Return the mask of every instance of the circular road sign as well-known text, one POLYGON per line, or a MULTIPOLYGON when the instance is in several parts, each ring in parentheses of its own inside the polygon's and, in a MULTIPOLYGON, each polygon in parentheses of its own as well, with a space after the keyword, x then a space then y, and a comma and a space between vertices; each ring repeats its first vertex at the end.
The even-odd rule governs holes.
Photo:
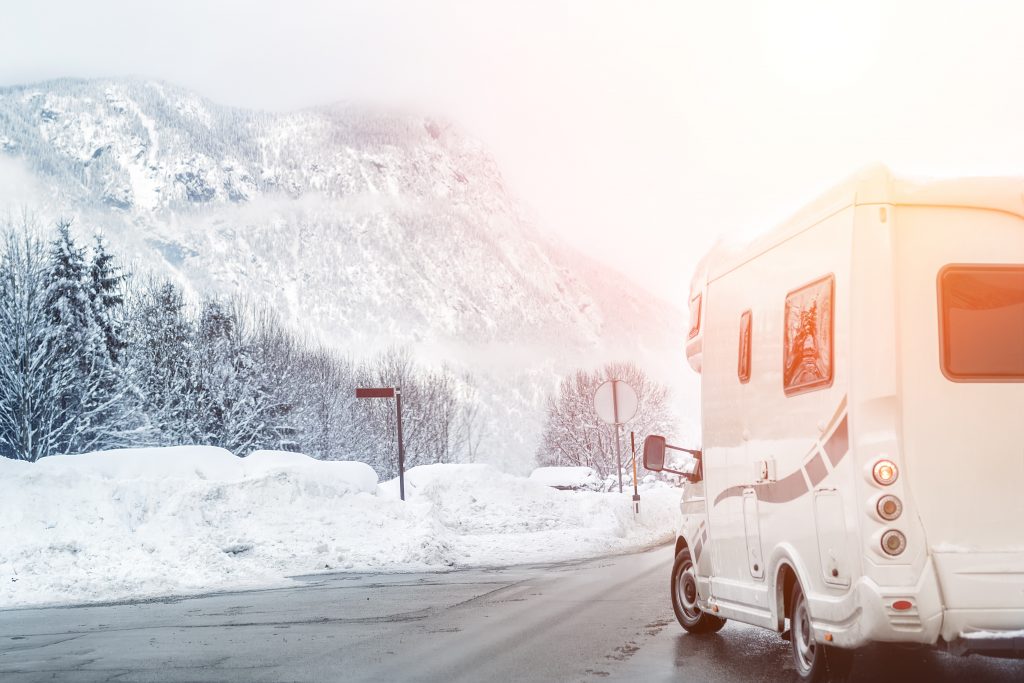
POLYGON ((600 419, 607 423, 620 425, 632 419, 636 413, 638 406, 638 397, 633 388, 623 380, 609 380, 600 385, 595 393, 594 400, 594 407, 600 419))

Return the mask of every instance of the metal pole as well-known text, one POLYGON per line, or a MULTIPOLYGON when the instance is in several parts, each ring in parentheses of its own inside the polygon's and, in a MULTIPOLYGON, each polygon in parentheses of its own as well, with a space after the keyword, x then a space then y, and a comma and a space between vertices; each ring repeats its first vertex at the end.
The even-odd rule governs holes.
POLYGON ((635 513, 639 514, 639 505, 640 497, 638 493, 637 468, 636 455, 635 432, 631 431, 630 435, 632 455, 633 475, 634 491, 633 500, 635 513))
POLYGON ((615 424, 616 452, 617 458, 618 484, 619 492, 623 493, 622 470, 621 454, 620 431, 620 425, 618 407, 618 395, 617 385, 619 380, 612 380, 613 409, 615 424))
POLYGON ((399 386, 395 391, 396 399, 397 425, 398 449, 398 461, 400 485, 400 496, 401 500, 405 501, 404 488, 404 475, 405 459, 403 439, 402 424, 401 389, 399 386))
POLYGON ((621 454, 620 431, 621 426, 617 424, 615 425, 616 445, 616 450, 618 466, 618 478, 619 492, 622 493, 623 491, 622 471, 621 454))

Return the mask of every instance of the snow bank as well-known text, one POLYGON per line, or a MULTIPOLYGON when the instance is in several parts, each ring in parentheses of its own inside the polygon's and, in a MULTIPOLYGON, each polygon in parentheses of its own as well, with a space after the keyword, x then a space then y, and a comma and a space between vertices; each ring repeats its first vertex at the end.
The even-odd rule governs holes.
POLYGON ((594 470, 589 467, 541 467, 534 469, 530 476, 530 480, 546 486, 567 489, 579 489, 598 490, 603 488, 603 482, 594 470))
MULTIPOLYGON (((439 523, 446 533, 456 565, 496 566, 516 563, 557 561, 630 551, 671 540, 678 519, 679 489, 661 489, 642 494, 640 516, 633 512, 630 490, 627 494, 556 490, 532 480, 503 473, 487 465, 440 465, 415 467, 406 475, 406 495, 409 506, 439 523)), ((381 496, 397 497, 398 481, 393 480, 380 485, 381 496)))
POLYGON ((282 584, 288 576, 323 571, 407 571, 564 560, 632 550, 669 540, 675 527, 679 489, 661 489, 644 494, 639 517, 633 514, 629 495, 561 491, 481 465, 436 465, 414 468, 407 473, 407 501, 398 500, 398 481, 378 483, 373 469, 362 463, 317 461, 300 454, 262 451, 243 459, 211 446, 116 451, 49 458, 34 464, 0 458, 0 607, 147 597, 282 584))
POLYGON ((1024 638, 1024 629, 1019 630, 1001 631, 980 631, 962 632, 961 637, 967 639, 989 640, 1006 639, 1013 639, 1024 638))

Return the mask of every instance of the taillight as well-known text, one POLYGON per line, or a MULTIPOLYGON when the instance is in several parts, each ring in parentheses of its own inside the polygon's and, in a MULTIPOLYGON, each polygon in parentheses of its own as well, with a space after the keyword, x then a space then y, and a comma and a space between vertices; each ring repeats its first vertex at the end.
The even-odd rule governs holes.
POLYGON ((898 518, 902 514, 903 506, 899 498, 893 495, 886 495, 879 498, 876 508, 878 514, 883 520, 892 521, 898 518))
POLYGON ((898 468, 892 461, 884 459, 876 462, 872 470, 872 475, 874 479, 879 485, 886 486, 890 485, 895 482, 898 477, 898 468))
POLYGON ((905 549, 907 544, 905 535, 901 532, 897 530, 888 530, 881 536, 881 546, 883 550, 887 555, 894 556, 901 554, 905 549))

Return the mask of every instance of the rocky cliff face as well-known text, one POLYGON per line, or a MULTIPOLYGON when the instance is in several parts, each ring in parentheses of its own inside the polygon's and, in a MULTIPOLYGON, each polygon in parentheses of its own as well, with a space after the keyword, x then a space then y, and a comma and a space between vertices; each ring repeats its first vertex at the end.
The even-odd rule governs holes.
POLYGON ((197 297, 209 293, 241 293, 256 302, 267 302, 296 329, 357 356, 393 344, 410 346, 424 362, 453 364, 477 375, 489 413, 492 461, 516 470, 527 466, 536 442, 543 398, 563 371, 615 357, 638 360, 656 370, 679 354, 682 314, 639 290, 626 279, 540 232, 506 190, 496 164, 479 144, 434 119, 335 106, 278 115, 218 106, 190 92, 162 83, 133 80, 57 81, 0 89, 0 155, 26 166, 41 188, 45 213, 75 215, 80 230, 102 227, 117 250, 139 268, 172 277, 197 297))

